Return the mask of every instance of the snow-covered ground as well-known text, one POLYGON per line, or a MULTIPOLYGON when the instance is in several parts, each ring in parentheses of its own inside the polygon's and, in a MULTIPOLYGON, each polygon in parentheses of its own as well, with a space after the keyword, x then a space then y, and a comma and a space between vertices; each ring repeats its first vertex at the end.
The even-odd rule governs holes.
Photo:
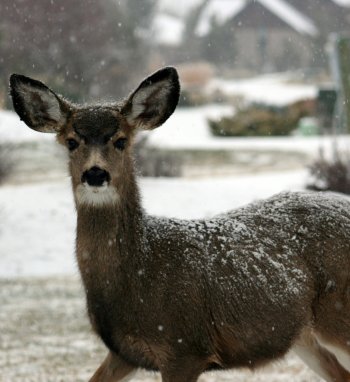
MULTIPOLYGON (((69 180, 62 181, 50 183, 25 184, 13 186, 5 186, 0 189, 0 277, 64 275, 77 273, 74 256, 75 215, 69 180)), ((141 179, 140 183, 145 209, 152 214, 185 218, 199 218, 212 216, 218 213, 224 212, 257 199, 264 198, 283 190, 300 189, 304 187, 305 171, 293 171, 295 172, 274 173, 226 178, 202 179, 189 180, 176 178, 170 179, 161 178, 155 179, 149 178, 141 179)))
POLYGON ((213 79, 207 86, 206 91, 210 94, 217 91, 229 96, 239 96, 249 102, 254 102, 278 106, 284 106, 294 102, 307 99, 315 99, 317 96, 318 90, 316 85, 301 83, 296 80, 293 73, 277 73, 275 74, 269 74, 247 79, 234 80, 220 79, 213 79))

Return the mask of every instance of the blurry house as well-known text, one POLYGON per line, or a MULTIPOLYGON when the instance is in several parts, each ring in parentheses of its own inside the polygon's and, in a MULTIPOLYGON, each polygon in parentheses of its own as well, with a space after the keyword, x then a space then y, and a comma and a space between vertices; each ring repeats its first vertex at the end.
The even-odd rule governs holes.
MULTIPOLYGON (((182 25, 182 38, 177 37, 178 43, 170 47, 171 61, 196 60, 205 59, 227 69, 250 70, 261 72, 310 67, 324 67, 328 64, 324 46, 330 32, 350 32, 349 9, 336 3, 335 0, 202 0, 187 0, 187 7, 178 6, 178 12, 173 6, 171 13, 182 25)), ((158 29, 157 36, 159 40, 166 31, 170 28, 158 29)), ((166 5, 161 12, 166 12, 166 5)), ((163 47, 168 45, 162 41, 163 47)), ((164 5, 168 0, 162 0, 164 5)))
MULTIPOLYGON (((310 40, 318 36, 319 31, 313 20, 282 0, 264 0, 246 1, 245 0, 232 2, 241 5, 225 13, 225 27, 230 29, 234 42, 233 46, 235 51, 234 61, 230 64, 234 67, 262 71, 281 70, 282 68, 301 67, 308 66, 313 54, 309 47, 310 40)), ((199 21, 196 32, 199 36, 210 32, 209 25, 211 20, 217 19, 218 10, 222 11, 226 3, 231 4, 231 0, 212 0, 208 5, 199 21)))

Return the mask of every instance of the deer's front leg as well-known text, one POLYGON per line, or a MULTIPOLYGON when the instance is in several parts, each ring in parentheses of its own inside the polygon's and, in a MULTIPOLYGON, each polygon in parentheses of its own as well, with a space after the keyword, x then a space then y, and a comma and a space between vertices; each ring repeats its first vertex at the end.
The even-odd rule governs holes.
POLYGON ((202 360, 190 357, 182 357, 179 359, 173 360, 173 361, 165 365, 161 369, 162 382, 196 382, 200 375, 205 369, 205 364, 202 360))
POLYGON ((136 370, 134 367, 127 363, 115 354, 109 353, 103 362, 92 377, 89 382, 115 382, 120 381, 136 370))

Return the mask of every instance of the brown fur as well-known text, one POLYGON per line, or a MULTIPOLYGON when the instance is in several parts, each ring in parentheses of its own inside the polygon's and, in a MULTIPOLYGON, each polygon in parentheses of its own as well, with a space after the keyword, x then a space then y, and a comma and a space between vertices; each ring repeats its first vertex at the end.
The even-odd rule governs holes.
MULTIPOLYGON (((194 382, 201 373, 208 370, 241 367, 255 368, 281 357, 294 346, 317 365, 313 368, 329 381, 349 381, 349 374, 332 354, 317 343, 317 335, 325 335, 329 343, 338 344, 346 352, 350 334, 349 292, 350 288, 350 201, 335 196, 306 193, 280 195, 208 220, 189 221, 150 217, 142 209, 133 168, 132 141, 136 127, 152 128, 163 122, 174 110, 178 97, 178 82, 173 70, 165 69, 145 80, 126 102, 116 105, 85 107, 70 106, 57 95, 52 101, 45 95, 57 115, 57 102, 63 103, 61 120, 67 121, 58 131, 58 141, 65 146, 70 138, 80 145, 70 153, 70 170, 77 211, 77 230, 76 255, 86 295, 89 318, 94 329, 109 349, 109 354, 92 378, 92 382, 118 382, 137 367, 160 371, 164 381, 194 382), (79 195, 83 173, 96 165, 110 174, 109 188, 116 191, 117 197, 112 202, 99 204, 82 202, 79 195), (124 150, 115 149, 114 144, 120 137, 128 140, 124 150)), ((34 108, 27 106, 21 95, 21 77, 12 79, 12 92, 17 113, 25 115, 34 108)), ((45 131, 51 128, 51 116, 29 117, 28 122, 36 120, 35 129, 45 131)), ((45 87, 25 78, 26 90, 42 95, 45 87)))

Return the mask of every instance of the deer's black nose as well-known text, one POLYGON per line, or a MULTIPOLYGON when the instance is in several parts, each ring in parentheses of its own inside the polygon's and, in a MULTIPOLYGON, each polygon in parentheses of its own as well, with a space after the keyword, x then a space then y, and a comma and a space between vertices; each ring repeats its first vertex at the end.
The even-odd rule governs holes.
POLYGON ((102 186, 104 182, 109 182, 110 180, 110 176, 108 172, 98 167, 95 166, 84 172, 81 179, 82 183, 86 182, 91 186, 102 186))

